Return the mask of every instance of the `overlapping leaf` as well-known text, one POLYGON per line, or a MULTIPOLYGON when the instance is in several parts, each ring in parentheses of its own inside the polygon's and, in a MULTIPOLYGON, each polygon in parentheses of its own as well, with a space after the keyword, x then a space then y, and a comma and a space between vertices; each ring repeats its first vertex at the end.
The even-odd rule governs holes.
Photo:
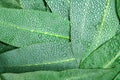
POLYGON ((1 75, 1 77, 2 79, 0 80, 27 80, 25 79, 30 80, 89 80, 87 79, 92 80, 97 80, 95 79, 100 80, 112 80, 114 77, 118 72, 117 70, 113 69, 105 69, 107 70, 103 69, 74 69, 72 70, 68 70, 60 72, 48 71, 41 71, 33 72, 18 74, 6 73, 1 75))
POLYGON ((114 80, 120 80, 120 74, 118 74, 115 78, 114 80))
POLYGON ((108 41, 96 50, 91 53, 83 62, 81 65, 81 68, 110 68, 120 66, 120 34, 119 34, 115 36, 108 41))
POLYGON ((0 42, 0 54, 7 51, 17 48, 15 47, 10 45, 0 42))
POLYGON ((68 0, 45 0, 53 13, 56 13, 62 16, 63 17, 68 19, 69 15, 69 7, 70 1, 68 0))
MULTIPOLYGON (((43 0, 36 0, 38 1, 34 0, 0 0, 0 7, 11 8, 16 8, 20 9, 18 8, 22 9, 20 8, 24 9, 28 9, 41 10, 46 10, 44 5, 43 0)), ((14 49, 14 47, 12 46, 7 45, 0 43, 0 53, 2 53, 9 50, 14 49)))
POLYGON ((69 21, 55 14, 53 14, 45 12, 30 10, 24 10, 6 9, 2 8, 1 10, 0 8, 0 32, 1 36, 0 37, 0 41, 19 47, 28 45, 36 43, 48 42, 55 41, 65 40, 69 40, 69 21))
POLYGON ((21 8, 18 0, 0 0, 0 9, 1 7, 10 8, 21 8))
POLYGON ((27 71, 44 70, 61 70, 73 68, 77 68, 78 66, 76 60, 73 55, 70 47, 69 42, 61 42, 55 43, 56 42, 52 43, 40 44, 33 45, 26 47, 25 47, 11 51, 5 53, 0 55, 0 72, 23 72, 27 71))
POLYGON ((116 0, 117 8, 117 10, 119 18, 120 18, 120 0, 116 0))
POLYGON ((45 5, 44 4, 43 0, 20 0, 20 2, 21 8, 25 9, 29 9, 40 10, 45 11, 46 9, 45 5))
POLYGON ((119 12, 119 0, 116 0, 116 5, 114 0, 0 0, 0 40, 3 43, 0 43, 0 53, 4 53, 0 55, 0 80, 119 80, 120 62, 120 31, 119 33, 120 27, 118 18, 119 12), (80 68, 86 68, 84 69, 74 69, 79 67, 78 63, 80 62, 80 68), (71 42, 69 42, 69 36, 71 37, 72 45, 72 50, 71 47, 71 42), (68 19, 71 23, 71 34, 70 32, 70 28, 68 19), (110 68, 108 69, 93 69, 95 68, 110 68), (41 12, 46 11, 50 9, 52 13, 48 12, 41 12), (53 71, 41 71, 43 70, 55 70, 53 71), (21 47, 17 49, 12 46, 21 47), (14 73, 24 72, 19 74, 14 73), (15 9, 9 9, 13 7, 15 9), (12 49, 16 50, 8 51, 12 49), (73 70, 67 70, 65 69, 71 69, 73 70), (85 69, 87 68, 93 68, 91 69, 85 69), (38 71, 36 72, 30 72, 32 71, 38 71), (14 72, 12 73, 6 73, 8 72, 14 72), (64 70, 66 71, 59 71, 64 70))
POLYGON ((70 15, 71 17, 71 26, 72 24, 71 31, 71 37, 73 49, 75 55, 79 62, 83 61, 89 54, 103 43, 111 38, 115 35, 117 31, 119 26, 119 22, 117 16, 115 6, 115 0, 99 0, 101 1, 95 0, 71 0, 71 11, 70 15))

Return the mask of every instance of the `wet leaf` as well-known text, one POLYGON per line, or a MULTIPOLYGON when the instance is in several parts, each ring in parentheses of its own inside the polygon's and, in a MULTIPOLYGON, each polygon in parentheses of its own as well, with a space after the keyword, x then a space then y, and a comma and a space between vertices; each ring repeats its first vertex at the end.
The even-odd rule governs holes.
POLYGON ((81 68, 110 68, 120 66, 120 34, 119 34, 115 36, 108 41, 106 42, 97 49, 92 52, 89 56, 89 57, 86 58, 81 65, 81 68))
POLYGON ((1 75, 2 79, 3 80, 19 80, 17 79, 22 80, 41 80, 39 79, 46 80, 89 80, 87 79, 92 80, 97 80, 95 79, 100 80, 112 80, 117 73, 119 72, 114 69, 113 70, 111 69, 105 69, 107 70, 103 69, 74 69, 72 70, 67 70, 59 72, 51 71, 42 71, 32 72, 17 74, 13 73, 15 74, 11 73, 6 73, 1 75))
POLYGON ((69 9, 70 1, 68 0, 45 0, 53 13, 56 13, 62 16, 63 17, 68 19, 69 17, 69 9))
POLYGON ((119 25, 119 23, 116 12, 115 5, 115 0, 99 0, 101 1, 95 0, 71 0, 71 10, 70 14, 71 18, 71 38, 73 51, 78 61, 78 62, 82 62, 85 58, 89 56, 92 51, 94 50, 106 41, 113 37, 116 33, 118 29, 119 25))
POLYGON ((25 47, 18 49, 10 51, 0 55, 0 72, 24 72, 28 71, 45 70, 62 70, 74 68, 78 68, 78 66, 76 60, 73 55, 71 50, 69 42, 59 42, 57 43, 51 43, 41 44, 37 44, 26 47, 25 47))
POLYGON ((40 10, 45 11, 46 9, 45 5, 44 4, 43 0, 20 0, 20 2, 21 8, 25 9, 29 9, 40 10))
POLYGON ((23 10, 11 9, 7 9, 3 8, 1 9, 0 10, 0 32, 1 36, 0 37, 0 41, 4 42, 17 47, 20 47, 33 44, 36 43, 51 42, 63 40, 69 41, 69 21, 55 14, 52 14, 48 12, 37 11, 31 10, 23 10))

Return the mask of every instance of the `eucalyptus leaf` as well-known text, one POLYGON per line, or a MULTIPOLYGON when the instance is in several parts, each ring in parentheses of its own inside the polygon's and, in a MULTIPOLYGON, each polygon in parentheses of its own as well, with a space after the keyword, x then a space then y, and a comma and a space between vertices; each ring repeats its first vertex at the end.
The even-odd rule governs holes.
POLYGON ((117 5, 117 10, 119 18, 120 18, 120 0, 116 0, 117 2, 116 1, 117 5))
POLYGON ((21 8, 19 3, 18 0, 0 0, 0 9, 1 7, 10 8, 19 8, 17 9, 21 8))
POLYGON ((56 43, 55 42, 51 43, 37 44, 36 44, 26 47, 25 47, 18 49, 10 51, 0 55, 0 72, 24 72, 28 71, 45 70, 62 70, 74 68, 78 68, 77 62, 72 53, 71 48, 69 42, 60 42, 56 43))
POLYGON ((61 77, 65 78, 62 80, 112 80, 116 75, 116 73, 117 75, 120 69, 115 68, 117 69, 112 68, 114 69, 79 69, 67 70, 60 73, 60 77, 61 77))
POLYGON ((45 0, 53 13, 56 13, 62 16, 63 17, 68 19, 69 17, 69 9, 70 1, 68 0, 45 0))
POLYGON ((114 77, 118 72, 117 70, 113 69, 105 69, 107 70, 103 69, 74 69, 72 70, 67 70, 59 72, 49 71, 41 71, 31 72, 18 74, 10 73, 6 73, 1 75, 2 80, 89 80, 87 79, 92 80, 97 80, 95 79, 100 80, 112 80, 114 77))
POLYGON ((115 6, 115 0, 83 0, 71 0, 70 8, 71 10, 70 14, 71 20, 71 38, 73 51, 79 63, 80 62, 81 62, 90 55, 91 52, 97 48, 106 41, 113 37, 116 33, 118 29, 119 25, 119 21, 117 17, 115 6))
POLYGON ((58 72, 50 71, 37 71, 35 72, 31 72, 18 74, 12 73, 6 73, 1 75, 2 79, 0 80, 61 80, 57 78, 59 78, 59 77, 58 73, 59 74, 58 72))
POLYGON ((120 68, 120 34, 119 34, 115 36, 108 41, 106 42, 97 49, 92 52, 89 56, 89 57, 86 58, 81 65, 81 68, 107 68, 118 67, 119 66, 120 68))
POLYGON ((120 18, 120 9, 119 11, 120 5, 120 0, 0 0, 0 80, 119 80, 120 76, 120 18))
POLYGON ((6 44, 2 42, 0 42, 0 54, 5 52, 11 50, 15 49, 16 47, 6 44))
POLYGON ((44 4, 43 0, 20 0, 20 4, 23 9, 29 9, 40 10, 45 11, 46 9, 45 5, 44 4))
POLYGON ((34 44, 35 43, 52 42, 63 40, 69 41, 69 21, 55 14, 54 14, 47 12, 38 11, 30 10, 8 9, 3 8, 1 9, 0 10, 0 32, 1 36, 0 37, 0 41, 4 42, 17 47, 22 47, 28 45, 34 44))
POLYGON ((114 80, 120 80, 120 72, 115 78, 114 80))

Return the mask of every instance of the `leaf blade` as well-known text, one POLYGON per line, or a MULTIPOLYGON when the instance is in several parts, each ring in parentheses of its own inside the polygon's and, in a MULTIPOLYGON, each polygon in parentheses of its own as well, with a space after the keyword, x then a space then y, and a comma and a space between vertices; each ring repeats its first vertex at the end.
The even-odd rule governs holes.
POLYGON ((69 0, 55 0, 57 1, 51 0, 45 0, 53 13, 56 13, 67 19, 68 19, 69 15, 69 4, 70 4, 69 0))
POLYGON ((93 1, 89 0, 80 0, 82 1, 76 0, 78 1, 71 0, 71 32, 71 39, 73 48, 73 52, 74 52, 77 59, 78 59, 78 63, 84 61, 84 59, 88 57, 91 52, 101 45, 103 43, 111 38, 115 35, 117 31, 119 26, 119 22, 116 14, 115 7, 115 1, 111 0, 102 0, 99 2, 96 0, 93 1), (111 30, 112 28, 114 25, 114 30, 111 30), (114 22, 111 22, 112 21, 114 22))
POLYGON ((16 47, 10 45, 0 42, 0 54, 1 54, 7 51, 15 49, 16 47))
POLYGON ((44 4, 43 0, 20 0, 20 4, 23 9, 29 9, 40 10, 45 11, 46 9, 45 5, 44 4))
POLYGON ((28 71, 45 70, 62 70, 67 69, 76 68, 78 67, 76 60, 73 55, 70 47, 69 42, 64 42, 54 43, 56 42, 52 43, 40 44, 33 45, 23 48, 18 49, 11 51, 5 53, 0 55, 0 71, 3 72, 21 72, 28 71))
POLYGON ((119 72, 114 69, 113 70, 111 69, 73 69, 71 70, 67 70, 59 72, 51 71, 40 71, 32 72, 17 74, 10 73, 6 73, 1 75, 4 80, 13 80, 20 79, 18 80, 30 79, 40 80, 39 79, 45 80, 49 79, 47 80, 55 80, 53 79, 57 80, 55 79, 60 80, 88 80, 89 77, 89 80, 97 80, 95 79, 100 80, 107 80, 105 79, 110 80, 111 80, 115 77, 114 76, 119 72))
POLYGON ((120 50, 120 43, 119 38, 120 40, 120 34, 119 34, 115 36, 105 43, 100 47, 92 53, 91 54, 88 58, 85 59, 81 65, 81 68, 84 68, 82 67, 87 68, 108 68, 115 67, 119 66, 120 50))
POLYGON ((53 41, 65 40, 69 41, 69 21, 66 20, 59 16, 58 15, 45 12, 40 11, 28 10, 6 9, 2 8, 4 9, 0 9, 0 34, 3 36, 0 36, 0 41, 2 41, 9 44, 19 47, 20 47, 35 43, 39 43, 53 41), (8 13, 10 14, 7 14, 8 13), (10 32, 7 32, 8 31, 10 32))
POLYGON ((16 0, 0 0, 0 9, 1 7, 4 8, 2 7, 7 8, 15 8, 20 9, 21 8, 18 1, 16 0))

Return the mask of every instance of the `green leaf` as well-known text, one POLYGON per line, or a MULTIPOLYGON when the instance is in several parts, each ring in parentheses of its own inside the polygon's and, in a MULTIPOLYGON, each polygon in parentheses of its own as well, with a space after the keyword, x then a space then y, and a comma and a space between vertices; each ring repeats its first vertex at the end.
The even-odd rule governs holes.
POLYGON ((75 69, 71 70, 64 71, 60 73, 60 77, 61 77, 65 78, 62 80, 112 80, 116 75, 119 71, 119 69, 113 69, 115 68, 111 69, 79 69, 73 70, 75 69))
POLYGON ((18 0, 0 0, 0 9, 1 7, 10 8, 21 8, 19 3, 18 0))
POLYGON ((117 10, 119 18, 120 18, 120 0, 116 0, 117 2, 117 10))
POLYGON ((71 50, 69 42, 55 42, 57 43, 53 42, 55 43, 38 44, 33 45, 10 51, 0 55, 0 72, 23 72, 28 71, 45 70, 62 70, 74 68, 78 68, 78 66, 76 60, 73 55, 71 50))
POLYGON ((97 80, 95 79, 100 80, 111 80, 115 77, 114 76, 119 72, 114 69, 113 70, 111 69, 74 69, 72 70, 67 70, 59 72, 51 71, 41 71, 31 72, 18 74, 12 73, 5 73, 1 75, 2 80, 97 80))
POLYGON ((120 72, 115 78, 114 80, 120 80, 120 72))
POLYGON ((37 72, 33 72, 23 73, 19 74, 7 73, 1 75, 2 79, 3 80, 61 80, 57 78, 59 78, 59 74, 58 76, 59 73, 54 71, 35 71, 37 72))
POLYGON ((101 1, 95 0, 71 0, 71 8, 70 12, 71 20, 71 38, 73 51, 75 55, 78 60, 78 62, 82 62, 85 58, 89 56, 91 52, 101 45, 103 43, 111 38, 115 35, 117 31, 119 26, 119 22, 117 16, 115 8, 115 0, 99 0, 101 1))
POLYGON ((29 9, 40 10, 45 11, 46 10, 43 0, 20 0, 20 4, 23 9, 29 9))
POLYGON ((69 21, 55 14, 48 13, 46 12, 30 10, 8 9, 3 9, 5 8, 1 9, 0 10, 0 32, 1 36, 0 37, 0 41, 4 42, 17 47, 20 47, 33 44, 36 43, 50 42, 64 40, 69 41, 69 21))
POLYGON ((81 65, 81 68, 108 68, 115 67, 119 66, 120 68, 120 34, 119 34, 115 36, 101 46, 90 54, 89 57, 86 58, 81 65))
POLYGON ((69 15, 69 7, 70 1, 68 0, 45 0, 53 13, 56 13, 62 16, 63 17, 68 19, 69 15))
POLYGON ((16 48, 16 47, 10 45, 0 42, 0 54, 5 52, 16 48))

